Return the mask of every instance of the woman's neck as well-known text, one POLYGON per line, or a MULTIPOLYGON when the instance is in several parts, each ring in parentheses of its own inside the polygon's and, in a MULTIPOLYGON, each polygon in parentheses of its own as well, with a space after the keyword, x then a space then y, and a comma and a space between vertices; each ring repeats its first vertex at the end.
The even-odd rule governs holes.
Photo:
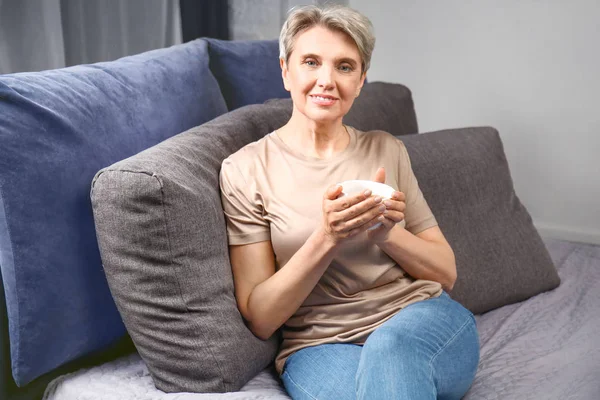
POLYGON ((305 155, 322 159, 327 159, 344 150, 350 144, 350 137, 348 132, 342 123, 341 119, 328 123, 317 123, 298 112, 294 109, 293 114, 288 123, 281 128, 276 132, 280 139, 284 141, 287 145, 301 152, 305 155))

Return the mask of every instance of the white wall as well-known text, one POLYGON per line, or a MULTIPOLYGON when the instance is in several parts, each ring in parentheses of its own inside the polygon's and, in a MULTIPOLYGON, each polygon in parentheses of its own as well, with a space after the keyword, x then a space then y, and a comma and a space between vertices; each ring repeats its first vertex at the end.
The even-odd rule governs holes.
POLYGON ((500 1, 434 0, 350 0, 349 5, 367 15, 374 24, 377 42, 368 79, 405 83, 413 92, 421 132, 462 126, 489 125, 498 129, 504 143, 517 194, 528 209, 542 235, 600 244, 600 0, 563 1, 506 0, 500 1))

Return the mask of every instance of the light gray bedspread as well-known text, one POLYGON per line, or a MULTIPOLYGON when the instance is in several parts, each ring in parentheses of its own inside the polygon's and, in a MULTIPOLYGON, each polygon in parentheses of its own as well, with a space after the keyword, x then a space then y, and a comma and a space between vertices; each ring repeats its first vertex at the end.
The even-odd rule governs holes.
MULTIPOLYGON (((560 400, 571 399, 600 400, 600 246, 573 243, 546 238, 546 243, 561 278, 561 285, 555 290, 538 295, 524 302, 510 305, 476 316, 481 343, 481 360, 475 382, 464 399, 470 400, 481 399, 525 400, 529 399, 560 400)), ((145 365, 136 353, 100 366, 59 377, 48 385, 44 400, 193 400, 216 399, 230 400, 289 399, 271 367, 264 370, 239 392, 222 394, 164 393, 155 388, 145 365)))
POLYGON ((481 356, 479 368, 473 386, 464 398, 468 400, 483 399, 516 399, 520 400, 535 399, 554 400, 563 399, 600 400, 600 246, 587 245, 547 239, 545 243, 556 266, 561 280, 560 286, 554 290, 537 295, 524 302, 505 306, 476 317, 481 344, 481 356))

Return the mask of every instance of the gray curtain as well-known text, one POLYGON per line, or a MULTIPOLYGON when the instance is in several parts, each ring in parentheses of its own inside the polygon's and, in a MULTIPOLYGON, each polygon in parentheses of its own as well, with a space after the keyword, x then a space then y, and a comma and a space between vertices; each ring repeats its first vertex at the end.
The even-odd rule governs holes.
POLYGON ((0 74, 51 69, 80 64, 107 61, 153 49, 165 47, 182 42, 180 17, 178 0, 0 0, 0 74))
POLYGON ((290 8, 297 5, 334 3, 348 5, 348 0, 229 0, 230 12, 230 30, 232 39, 241 40, 250 40, 277 39, 284 21, 290 8))

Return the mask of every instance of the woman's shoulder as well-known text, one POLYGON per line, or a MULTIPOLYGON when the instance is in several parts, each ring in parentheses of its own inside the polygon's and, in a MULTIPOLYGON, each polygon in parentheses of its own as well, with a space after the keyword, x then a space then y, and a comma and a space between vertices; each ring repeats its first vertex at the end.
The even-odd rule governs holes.
POLYGON ((356 128, 351 127, 356 133, 357 137, 357 141, 364 144, 377 145, 383 147, 395 146, 400 148, 405 147, 401 139, 384 130, 376 130, 362 131, 356 128))
POLYGON ((247 168, 256 163, 260 163, 271 139, 270 137, 271 133, 269 133, 262 138, 256 141, 248 143, 224 159, 221 165, 234 164, 241 168, 247 168))

